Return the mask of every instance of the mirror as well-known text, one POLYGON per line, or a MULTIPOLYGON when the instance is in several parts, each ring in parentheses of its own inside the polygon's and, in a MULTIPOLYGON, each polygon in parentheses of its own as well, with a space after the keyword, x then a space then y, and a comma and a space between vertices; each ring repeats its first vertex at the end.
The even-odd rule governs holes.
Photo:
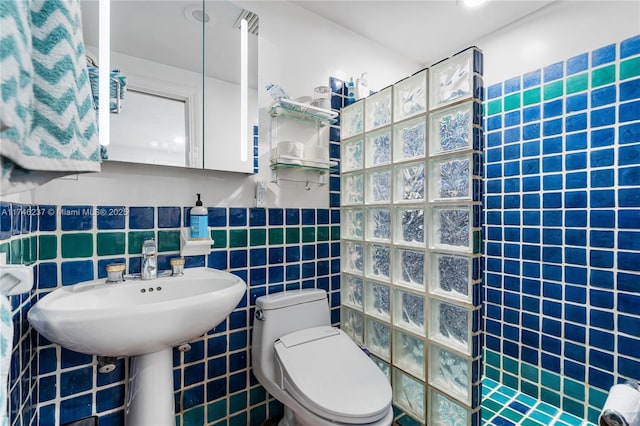
MULTIPOLYGON (((258 121, 257 86, 257 16, 227 1, 213 0, 188 1, 180 0, 112 0, 110 17, 111 69, 118 69, 126 78, 126 92, 118 107, 112 95, 112 112, 119 111, 110 115, 110 143, 108 147, 109 160, 249 173, 253 172, 253 127, 258 121), (241 15, 248 23, 245 44, 246 58, 241 54, 242 32, 239 28, 241 15)), ((88 52, 97 58, 98 27, 89 24, 98 21, 98 1, 82 0, 84 38, 88 52)))

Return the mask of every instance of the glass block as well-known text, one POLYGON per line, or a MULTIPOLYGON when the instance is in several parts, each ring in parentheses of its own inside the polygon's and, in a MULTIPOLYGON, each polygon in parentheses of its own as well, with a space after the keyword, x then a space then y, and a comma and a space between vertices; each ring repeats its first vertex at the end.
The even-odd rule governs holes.
POLYGON ((366 276, 383 281, 390 281, 390 247, 385 245, 375 244, 367 244, 366 249, 366 276))
POLYGON ((425 209, 421 207, 397 207, 395 212, 394 223, 394 242, 399 244, 425 247, 425 209))
POLYGON ((356 138, 354 139, 348 140, 341 142, 342 151, 341 156, 341 172, 347 172, 362 169, 364 164, 364 142, 363 138, 356 138))
POLYGON ((386 128, 366 135, 366 148, 365 165, 368 167, 383 165, 391 163, 391 128, 386 128))
POLYGON ((341 305, 341 328, 356 344, 360 345, 364 345, 363 332, 363 315, 360 313, 345 307, 341 305))
POLYGON ((342 184, 341 197, 342 205, 348 205, 361 204, 363 201, 363 177, 362 173, 355 173, 351 174, 345 174, 341 176, 341 186, 342 184))
POLYGON ((390 361, 391 339, 389 326, 385 324, 370 318, 366 318, 365 337, 365 345, 369 351, 386 361, 390 361))
POLYGON ((393 402, 412 416, 424 423, 425 421, 425 385, 421 382, 413 378, 394 367, 393 372, 392 390, 393 392, 393 402))
POLYGON ((402 120, 427 111, 427 70, 424 70, 395 84, 393 89, 394 105, 394 121, 402 120))
POLYGON ((393 343, 393 364, 398 367, 414 376, 423 380, 425 379, 425 344, 424 340, 402 332, 398 330, 394 330, 393 343))
POLYGON ((471 405, 471 361, 450 351, 433 344, 429 346, 429 384, 438 388, 451 396, 468 405, 471 405))
POLYGON ((429 392, 429 404, 428 402, 429 419, 428 424, 435 426, 467 426, 472 424, 471 415, 470 410, 430 387, 429 392))
POLYGON ((457 55, 432 67, 429 73, 429 108, 432 110, 472 96, 473 90, 473 49, 470 49, 465 52, 457 55))
POLYGON ((361 311, 363 310, 363 280, 360 278, 352 276, 346 274, 342 274, 341 281, 341 300, 343 304, 361 311))
POLYGON ((341 260, 343 271, 361 275, 363 274, 364 270, 363 246, 361 243, 347 242, 343 242, 343 254, 341 260))
POLYGON ((472 258, 442 253, 432 252, 430 265, 429 289, 430 293, 468 302, 472 302, 471 286, 472 280, 472 258))
POLYGON ((388 286, 381 284, 367 281, 365 284, 365 313, 380 319, 386 322, 391 322, 390 313, 390 298, 391 300, 390 289, 388 286))
POLYGON ((431 209, 432 213, 429 233, 431 244, 431 248, 442 248, 465 252, 472 252, 473 248, 473 239, 471 233, 471 226, 472 210, 470 206, 452 206, 450 207, 438 206, 431 209))
POLYGON ((394 293, 393 325, 421 335, 426 335, 425 318, 425 297, 422 295, 406 291, 397 288, 394 293))
POLYGON ((380 169, 368 170, 366 173, 366 183, 365 200, 367 204, 378 203, 382 203, 387 204, 391 203, 391 176, 392 172, 390 168, 386 169, 380 169))
POLYGON ((419 162, 395 167, 394 176, 395 180, 394 187, 395 190, 394 201, 398 203, 407 202, 417 202, 425 200, 425 166, 423 162, 419 162))
POLYGON ((391 377, 390 366, 389 364, 374 356, 370 356, 370 358, 380 369, 385 375, 390 382, 391 382, 391 377))
POLYGON ((469 149, 473 148, 473 101, 461 104, 429 114, 429 137, 430 155, 435 155, 469 149))
POLYGON ((413 159, 424 157, 426 149, 426 116, 421 117, 395 125, 393 129, 394 136, 393 149, 393 158, 394 162, 398 162, 413 159))
POLYGON ((472 182, 473 164, 471 155, 466 155, 434 160, 430 160, 429 193, 429 197, 430 201, 471 200, 472 196, 472 182))
POLYGON ((424 290, 425 284, 425 278, 424 274, 425 270, 425 255, 424 251, 399 248, 395 248, 394 263, 395 278, 394 283, 408 286, 424 290))
POLYGON ((343 238, 361 240, 363 237, 363 209, 343 208, 341 211, 341 234, 343 238))
POLYGON ((373 241, 390 242, 391 234, 391 209, 387 207, 382 207, 378 208, 367 208, 366 211, 366 241, 373 241))
POLYGON ((366 108, 365 130, 368 131, 378 128, 391 123, 391 103, 392 87, 387 88, 382 90, 365 98, 366 108))
POLYGON ((357 102, 345 107, 341 111, 341 138, 345 139, 362 133, 364 129, 364 102, 357 102))
POLYGON ((441 301, 435 299, 431 299, 430 309, 429 334, 430 339, 434 340, 448 347, 470 355, 471 314, 470 310, 463 307, 441 301))

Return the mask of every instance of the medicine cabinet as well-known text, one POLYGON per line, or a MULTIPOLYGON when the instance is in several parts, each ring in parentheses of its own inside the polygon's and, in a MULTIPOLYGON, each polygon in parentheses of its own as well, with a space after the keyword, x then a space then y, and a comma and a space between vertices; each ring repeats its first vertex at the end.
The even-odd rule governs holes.
MULTIPOLYGON (((110 114, 110 134, 107 149, 109 160, 248 173, 253 173, 254 126, 258 124, 257 86, 258 82, 258 16, 228 1, 210 0, 189 1, 177 0, 118 0, 109 2, 110 27, 107 36, 110 41, 110 70, 117 69, 128 80, 120 112, 110 114), (244 19, 246 27, 240 24, 244 19)), ((81 0, 84 38, 88 53, 98 59, 99 35, 99 1, 81 0)))

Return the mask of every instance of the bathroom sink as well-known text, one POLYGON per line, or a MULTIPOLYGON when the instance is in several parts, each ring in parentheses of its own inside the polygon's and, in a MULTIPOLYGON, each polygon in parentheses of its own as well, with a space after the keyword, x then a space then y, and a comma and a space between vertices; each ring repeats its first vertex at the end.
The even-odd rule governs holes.
POLYGON ((58 288, 38 301, 28 313, 28 320, 35 329, 46 338, 67 348, 79 352, 110 357, 131 356, 129 375, 130 381, 125 412, 125 425, 130 426, 175 426, 173 368, 173 347, 194 340, 223 321, 239 303, 246 290, 246 283, 238 277, 227 272, 206 268, 186 268, 183 276, 158 278, 151 280, 131 280, 115 284, 106 284, 105 280, 95 281, 58 288))
POLYGON ((158 278, 153 280, 130 280, 116 284, 106 284, 105 280, 95 281, 59 288, 40 299, 28 313, 28 320, 35 329, 46 338, 67 348, 78 352, 106 356, 129 356, 147 354, 194 340, 223 321, 238 304, 246 290, 246 283, 236 276, 224 271, 206 268, 186 268, 183 276, 158 278))

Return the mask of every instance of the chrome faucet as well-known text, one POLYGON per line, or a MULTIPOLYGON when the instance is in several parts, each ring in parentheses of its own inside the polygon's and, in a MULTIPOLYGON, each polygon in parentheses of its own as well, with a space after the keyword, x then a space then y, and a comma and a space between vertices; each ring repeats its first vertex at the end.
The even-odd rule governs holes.
POLYGON ((152 280, 157 278, 157 248, 155 240, 152 238, 144 240, 142 247, 142 254, 143 256, 141 270, 141 280, 152 280))

